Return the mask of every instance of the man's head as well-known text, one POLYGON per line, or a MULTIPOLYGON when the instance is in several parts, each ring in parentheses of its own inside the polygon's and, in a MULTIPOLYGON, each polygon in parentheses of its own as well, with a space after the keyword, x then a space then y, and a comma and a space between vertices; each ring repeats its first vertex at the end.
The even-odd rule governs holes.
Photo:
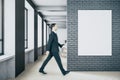
POLYGON ((56 23, 52 23, 54 24, 51 24, 51 29, 55 31, 56 31, 58 27, 57 27, 56 23))

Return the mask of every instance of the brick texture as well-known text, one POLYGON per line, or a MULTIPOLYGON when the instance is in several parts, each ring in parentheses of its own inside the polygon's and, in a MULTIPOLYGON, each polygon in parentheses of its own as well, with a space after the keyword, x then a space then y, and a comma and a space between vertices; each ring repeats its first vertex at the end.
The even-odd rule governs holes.
POLYGON ((68 43, 68 57, 67 62, 68 66, 68 70, 73 71, 120 71, 120 0, 67 0, 67 23, 68 29, 67 33, 68 43), (112 56, 78 56, 78 10, 112 10, 112 56))

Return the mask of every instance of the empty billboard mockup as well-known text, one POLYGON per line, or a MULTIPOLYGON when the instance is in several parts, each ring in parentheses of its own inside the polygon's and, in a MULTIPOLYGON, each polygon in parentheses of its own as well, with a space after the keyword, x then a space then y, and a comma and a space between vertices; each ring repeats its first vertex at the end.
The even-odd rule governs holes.
POLYGON ((81 56, 111 56, 112 54, 112 11, 110 10, 78 10, 78 55, 81 56))

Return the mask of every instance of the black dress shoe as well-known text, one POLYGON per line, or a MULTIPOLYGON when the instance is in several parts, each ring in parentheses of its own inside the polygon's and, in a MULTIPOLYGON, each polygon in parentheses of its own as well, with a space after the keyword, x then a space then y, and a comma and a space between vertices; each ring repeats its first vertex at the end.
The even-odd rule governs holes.
POLYGON ((46 72, 39 70, 39 72, 43 74, 48 74, 46 72))
POLYGON ((64 76, 70 72, 71 71, 65 71, 64 75, 63 73, 64 76))

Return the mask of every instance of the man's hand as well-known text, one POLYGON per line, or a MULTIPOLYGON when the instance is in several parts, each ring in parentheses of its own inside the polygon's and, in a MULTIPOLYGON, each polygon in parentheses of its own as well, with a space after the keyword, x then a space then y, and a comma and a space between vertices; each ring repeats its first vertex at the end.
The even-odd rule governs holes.
POLYGON ((46 54, 49 54, 49 51, 46 51, 46 54))

